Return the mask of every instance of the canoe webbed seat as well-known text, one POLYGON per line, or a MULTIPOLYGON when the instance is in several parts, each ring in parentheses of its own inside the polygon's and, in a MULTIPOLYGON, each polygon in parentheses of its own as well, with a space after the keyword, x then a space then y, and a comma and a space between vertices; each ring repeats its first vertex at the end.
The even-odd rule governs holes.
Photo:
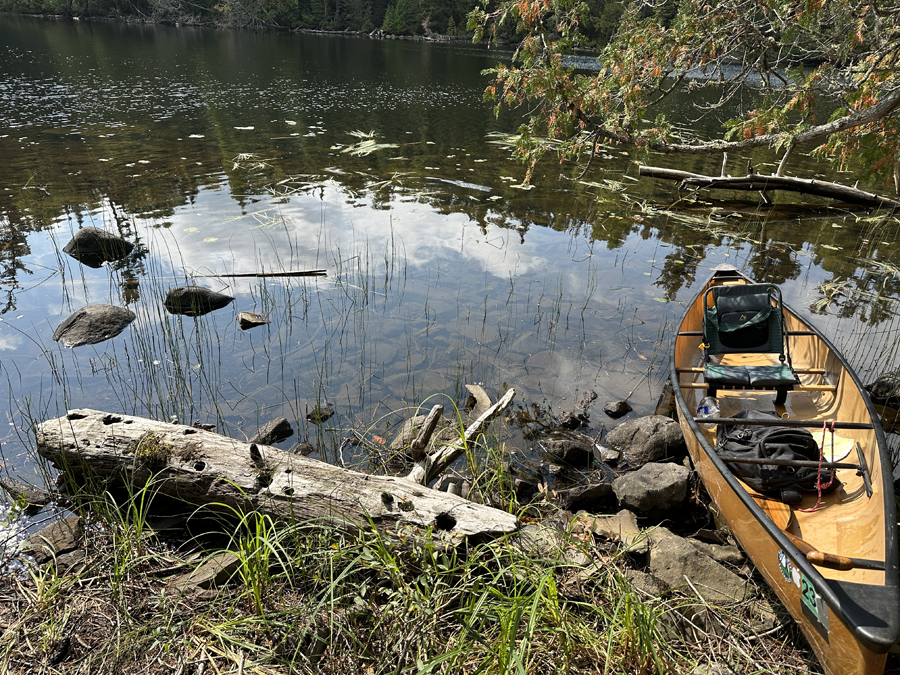
POLYGON ((785 334, 781 291, 776 285, 763 283, 709 287, 704 297, 703 337, 704 361, 704 376, 711 397, 716 395, 718 389, 764 389, 777 391, 776 403, 785 403, 787 392, 800 382, 792 367, 785 334), (778 355, 778 363, 769 365, 723 365, 710 362, 713 356, 749 353, 772 354, 778 355))

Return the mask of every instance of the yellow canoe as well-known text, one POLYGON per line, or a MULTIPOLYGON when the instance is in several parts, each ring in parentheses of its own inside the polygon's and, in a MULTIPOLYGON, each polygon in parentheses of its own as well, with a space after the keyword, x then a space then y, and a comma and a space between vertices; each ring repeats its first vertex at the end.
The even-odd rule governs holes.
POLYGON ((857 376, 836 349, 822 334, 784 305, 782 327, 795 380, 779 392, 764 385, 721 385, 720 371, 741 372, 747 367, 780 367, 778 354, 755 352, 712 355, 704 331, 704 318, 721 291, 712 287, 754 284, 732 267, 717 267, 686 313, 677 333, 671 369, 679 419, 691 457, 716 511, 802 629, 828 675, 870 675, 883 673, 887 650, 900 639, 900 599, 896 513, 890 461, 879 419, 857 376), (716 454, 716 430, 740 410, 775 410, 783 419, 779 424, 808 428, 821 446, 825 470, 833 468, 841 486, 829 493, 805 492, 801 503, 789 505, 757 492, 742 482, 716 454), (702 428, 697 423, 698 404, 710 393, 711 383, 721 411, 702 428), (833 431, 822 430, 825 423, 834 422, 833 431))

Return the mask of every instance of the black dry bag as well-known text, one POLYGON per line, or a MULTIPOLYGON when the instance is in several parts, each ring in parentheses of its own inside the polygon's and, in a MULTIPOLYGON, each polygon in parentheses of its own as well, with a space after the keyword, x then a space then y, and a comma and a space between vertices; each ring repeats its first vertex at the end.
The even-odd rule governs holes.
MULTIPOLYGON (((718 424, 716 452, 727 464, 732 473, 748 485, 761 493, 770 493, 788 503, 798 502, 802 497, 801 491, 817 491, 818 468, 776 465, 733 463, 729 459, 766 459, 819 461, 819 448, 812 434, 805 428, 781 426, 741 424, 718 424)), ((759 420, 774 422, 782 419, 774 412, 746 410, 735 415, 733 419, 759 420)), ((830 491, 839 485, 839 481, 832 479, 831 471, 824 469, 820 480, 824 487, 831 479, 831 484, 823 492, 830 491)))

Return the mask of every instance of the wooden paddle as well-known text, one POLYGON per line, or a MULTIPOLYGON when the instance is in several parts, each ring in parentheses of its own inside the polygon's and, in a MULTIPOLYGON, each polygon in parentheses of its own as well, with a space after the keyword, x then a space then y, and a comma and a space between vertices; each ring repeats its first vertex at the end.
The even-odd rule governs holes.
POLYGON ((878 561, 849 557, 831 553, 822 552, 801 538, 787 531, 793 516, 792 508, 786 503, 764 496, 748 489, 748 492, 763 511, 797 548, 811 564, 821 567, 845 571, 857 568, 883 570, 885 565, 882 561, 878 561))

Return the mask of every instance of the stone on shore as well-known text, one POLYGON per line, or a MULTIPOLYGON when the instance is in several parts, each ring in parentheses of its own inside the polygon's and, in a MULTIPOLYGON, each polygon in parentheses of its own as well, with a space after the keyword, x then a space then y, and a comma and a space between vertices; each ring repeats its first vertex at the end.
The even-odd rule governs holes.
POLYGON ((561 508, 575 512, 579 511, 598 512, 602 510, 612 492, 612 485, 608 483, 588 483, 590 484, 576 486, 557 491, 557 497, 561 508))
POLYGON ((74 550, 80 546, 83 533, 83 528, 80 516, 70 516, 53 522, 29 537, 27 541, 26 553, 30 553, 38 564, 43 564, 61 555, 74 550))
POLYGON ((697 549, 694 542, 676 535, 661 526, 650 533, 651 542, 648 571, 670 588, 682 588, 689 591, 691 585, 704 600, 714 603, 742 602, 748 593, 747 582, 739 576, 697 549))
POLYGON ((613 481, 613 489, 621 507, 651 518, 662 518, 681 509, 687 497, 690 471, 681 465, 669 463, 648 463, 636 471, 621 475, 613 481))
POLYGON ((632 419, 618 425, 605 436, 604 444, 623 453, 624 458, 631 466, 641 466, 647 463, 680 457, 686 454, 687 450, 680 424, 670 418, 656 415, 632 419))

